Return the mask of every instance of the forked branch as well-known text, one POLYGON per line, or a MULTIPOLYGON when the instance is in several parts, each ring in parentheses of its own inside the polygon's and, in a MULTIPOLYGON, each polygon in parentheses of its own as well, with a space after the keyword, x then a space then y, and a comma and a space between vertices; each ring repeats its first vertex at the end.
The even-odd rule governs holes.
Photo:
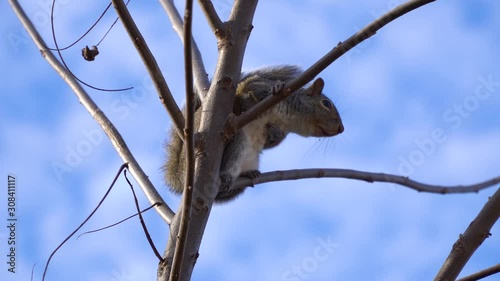
MULTIPOLYGON (((248 39, 252 28, 252 21, 257 4, 257 0, 235 0, 229 20, 231 24, 231 34, 227 36, 227 40, 220 44, 219 57, 211 86, 204 100, 204 107, 211 110, 202 111, 199 131, 203 133, 201 137, 207 140, 204 144, 204 150, 207 156, 197 158, 195 169, 195 188, 193 198, 194 207, 191 214, 191 220, 181 273, 180 280, 185 281, 190 280, 194 266, 199 255, 199 249, 208 220, 214 199, 218 190, 218 186, 214 179, 218 177, 221 160, 224 147, 224 140, 221 131, 221 126, 232 111, 233 100, 237 82, 240 76, 243 57, 248 39)), ((166 281, 171 272, 171 264, 176 247, 175 243, 179 225, 179 216, 176 216, 170 228, 170 236, 164 256, 166 261, 158 266, 158 280, 166 281)))
POLYGON ((371 183, 376 182, 382 182, 393 183, 413 189, 420 192, 436 193, 440 194, 465 193, 478 192, 483 189, 490 187, 496 184, 500 183, 500 176, 483 182, 471 185, 445 186, 424 184, 410 179, 407 177, 381 173, 375 173, 345 169, 296 169, 298 170, 277 171, 261 174, 258 178, 252 179, 242 177, 237 180, 231 189, 239 188, 264 183, 277 181, 292 180, 311 178, 343 178, 366 181, 371 183))
POLYGON ((94 102, 73 76, 69 74, 67 70, 56 58, 52 52, 44 46, 47 46, 19 4, 17 0, 8 0, 17 16, 30 35, 32 39, 40 50, 41 54, 71 88, 81 103, 87 110, 100 126, 106 134, 115 148, 119 155, 125 163, 128 163, 130 171, 145 194, 151 204, 162 203, 155 208, 158 212, 169 225, 173 217, 174 213, 163 200, 128 148, 125 142, 118 131, 107 117, 94 102))
MULTIPOLYGON (((194 83, 197 93, 199 93, 201 100, 205 96, 209 88, 210 84, 204 65, 201 54, 194 39, 195 38, 191 38, 192 42, 192 61, 193 67, 194 83)), ((174 4, 172 0, 160 0, 160 1, 166 12, 172 24, 173 28, 184 43, 183 33, 183 21, 174 4)))
POLYGON ((218 38, 221 37, 225 36, 227 27, 225 25, 221 20, 218 15, 213 5, 211 0, 200 0, 198 1, 207 19, 208 23, 210 27, 214 33, 218 38))
POLYGON ((241 115, 234 118, 228 122, 228 128, 226 129, 228 133, 237 131, 244 126, 254 120, 264 112, 284 99, 292 93, 305 85, 309 82, 328 66, 348 51, 368 38, 374 35, 377 31, 390 22, 403 15, 435 0, 411 0, 402 4, 390 11, 371 23, 361 30, 336 46, 328 53, 303 73, 295 79, 289 82, 280 93, 268 97, 241 115))

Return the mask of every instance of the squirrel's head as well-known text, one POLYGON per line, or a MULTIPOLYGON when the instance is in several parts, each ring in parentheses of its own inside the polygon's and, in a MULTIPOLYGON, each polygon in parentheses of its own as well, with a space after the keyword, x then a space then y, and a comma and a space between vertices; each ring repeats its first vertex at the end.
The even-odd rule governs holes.
POLYGON ((305 104, 304 108, 306 108, 308 112, 304 117, 304 121, 309 125, 300 127, 305 128, 307 129, 302 132, 296 132, 304 136, 327 137, 334 136, 340 134, 345 130, 340 116, 337 109, 332 101, 322 93, 324 86, 324 82, 322 78, 319 78, 314 81, 312 85, 307 88, 301 93, 302 95, 301 102, 305 104))

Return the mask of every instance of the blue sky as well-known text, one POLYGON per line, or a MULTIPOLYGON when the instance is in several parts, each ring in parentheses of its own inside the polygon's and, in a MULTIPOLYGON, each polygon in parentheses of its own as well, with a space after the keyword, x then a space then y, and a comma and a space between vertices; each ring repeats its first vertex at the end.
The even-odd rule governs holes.
MULTIPOLYGON (((436 1, 390 24, 329 67, 320 76, 326 81, 325 92, 336 104, 344 121, 345 133, 332 139, 290 137, 279 147, 262 154, 261 171, 317 167, 354 169, 407 175, 422 182, 446 185, 471 184, 497 176, 500 166, 498 158, 500 87, 498 16, 500 3, 492 1, 436 1)), ((432 280, 457 238, 467 227, 497 186, 476 194, 440 195, 420 193, 392 184, 376 184, 340 179, 323 179, 269 183, 252 188, 236 201, 213 209, 192 280, 432 280)), ((35 280, 40 280, 43 267, 51 251, 89 214, 105 191, 122 161, 70 89, 40 55, 4 0, 0 27, 2 92, 3 100, 0 104, 0 134, 1 175, 13 174, 17 177, 18 229, 17 273, 14 278, 2 267, 0 275, 1 280, 28 280, 32 264, 36 263, 35 280), (53 167, 60 163, 70 168, 59 174, 53 167)), ((112 9, 92 33, 64 55, 73 72, 89 84, 106 88, 135 87, 133 91, 113 93, 87 90, 119 130, 142 167, 173 209, 177 209, 179 199, 169 193, 163 183, 160 168, 165 158, 163 146, 171 123, 151 85, 147 73, 121 25, 117 24, 100 47, 100 54, 92 64, 81 60, 80 48, 95 44, 116 17, 112 9)), ((244 64, 244 70, 274 64, 296 64, 307 68, 333 47, 401 1, 274 1, 259 2, 244 64)), ((46 280, 155 280, 157 262, 136 219, 112 229, 70 240, 53 259, 46 280)), ((182 46, 159 3, 132 1, 129 7, 158 61, 177 101, 183 103, 183 79, 182 46)), ((78 4, 65 0, 59 2, 55 20, 57 34, 61 47, 74 41, 89 27, 105 7, 105 3, 78 4)), ((102 208, 84 229, 89 230, 113 223, 135 212, 131 194, 122 177, 102 208)), ((498 263, 500 244, 498 224, 462 272, 468 274, 498 263)), ((202 51, 208 74, 213 73, 217 55, 216 42, 200 11, 195 9, 194 35, 202 51)), ((52 46, 48 13, 50 0, 21 2, 48 44, 52 46)), ((145 217, 157 247, 163 252, 169 231, 157 214, 150 212, 145 217)), ((231 0, 213 0, 223 19, 228 17, 231 0)), ((5 228, 0 229, 1 252, 6 251, 5 228)), ((0 196, 1 206, 6 206, 5 191, 0 196)), ((144 196, 140 194, 141 206, 148 206, 144 196)))

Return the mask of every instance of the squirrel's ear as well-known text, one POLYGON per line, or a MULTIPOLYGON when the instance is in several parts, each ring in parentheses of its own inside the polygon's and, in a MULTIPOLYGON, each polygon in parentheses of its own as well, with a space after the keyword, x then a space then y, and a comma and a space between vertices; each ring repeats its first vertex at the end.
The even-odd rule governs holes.
POLYGON ((321 95, 322 92, 324 87, 324 80, 321 78, 317 78, 309 88, 309 90, 308 94, 312 96, 317 95, 321 95))

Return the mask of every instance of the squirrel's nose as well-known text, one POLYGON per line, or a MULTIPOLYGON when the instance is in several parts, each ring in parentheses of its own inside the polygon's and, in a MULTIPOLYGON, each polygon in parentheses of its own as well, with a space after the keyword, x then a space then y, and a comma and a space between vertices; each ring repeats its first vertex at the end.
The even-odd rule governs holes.
POLYGON ((344 127, 342 123, 339 125, 339 127, 337 133, 337 134, 341 134, 344 130, 344 127))

